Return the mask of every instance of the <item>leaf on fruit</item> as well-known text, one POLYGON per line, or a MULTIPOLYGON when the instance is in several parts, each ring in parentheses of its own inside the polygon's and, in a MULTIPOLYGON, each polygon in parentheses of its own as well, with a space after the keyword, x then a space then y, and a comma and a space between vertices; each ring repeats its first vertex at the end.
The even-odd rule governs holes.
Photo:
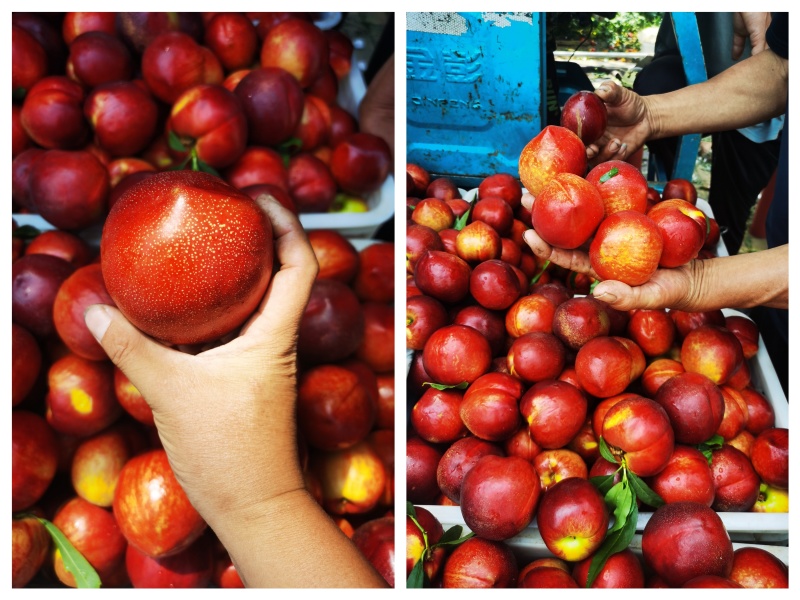
POLYGON ((409 501, 407 501, 407 516, 409 516, 415 519, 416 519, 416 513, 414 505, 409 501))
POLYGON ((63 533, 50 521, 32 514, 22 514, 14 518, 24 518, 31 517, 36 519, 43 524, 53 541, 56 549, 60 552, 64 566, 68 572, 72 573, 75 579, 76 586, 79 588, 100 588, 101 581, 97 573, 93 567, 73 545, 63 533))
POLYGON ((199 171, 211 174, 217 177, 221 177, 218 171, 203 161, 199 159, 197 161, 197 166, 199 171))
POLYGON ((598 490, 604 497, 610 490, 613 487, 614 483, 615 474, 604 476, 597 476, 590 478, 590 481, 598 490))
POLYGON ((550 261, 546 260, 541 269, 540 272, 531 279, 531 285, 535 285, 550 266, 550 261))
POLYGON ((290 155, 296 153, 302 146, 302 140, 296 137, 292 137, 282 143, 277 147, 277 151, 281 154, 286 154, 290 155))
POLYGON ((29 240, 33 239, 39 235, 41 231, 35 227, 31 225, 23 225, 13 229, 12 237, 25 240, 29 240))
POLYGON ((463 529, 461 525, 455 525, 444 532, 437 545, 450 543, 452 541, 456 541, 460 538, 463 529))
POLYGON ((719 449, 724 445, 724 438, 716 433, 715 435, 705 442, 697 445, 696 447, 707 459, 709 466, 712 464, 712 452, 719 449))
POLYGON ((12 103, 17 104, 22 104, 22 103, 27 93, 27 89, 21 86, 14 89, 12 93, 12 103))
POLYGON ((465 227, 468 222, 471 212, 473 204, 470 202, 470 208, 466 211, 459 217, 455 221, 453 228, 458 231, 460 231, 465 227))
POLYGON ((423 569, 424 561, 420 558, 413 568, 407 579, 407 588, 411 589, 416 588, 424 588, 424 571, 423 569))
POLYGON ((635 504, 636 500, 635 496, 629 485, 623 479, 612 487, 606 495, 605 502, 614 508, 614 512, 615 522, 610 531, 613 532, 624 527, 626 519, 630 512, 632 503, 635 504))
POLYGON ((460 383, 455 385, 451 385, 441 384, 433 382, 425 382, 422 384, 423 386, 427 385, 435 389, 439 390, 454 389, 458 389, 463 390, 468 388, 469 384, 466 380, 460 383))
POLYGON ((596 551, 592 559, 588 573, 586 587, 590 587, 605 564, 609 557, 629 547, 631 541, 635 533, 638 519, 638 510, 635 500, 631 506, 630 512, 625 519, 622 527, 613 531, 608 533, 600 548, 596 551))
POLYGON ((598 445, 601 456, 606 460, 619 465, 619 461, 613 454, 602 436, 600 436, 598 441, 598 445))
POLYGON ((631 471, 628 471, 628 476, 631 486, 636 497, 646 504, 654 508, 657 508, 665 503, 663 499, 646 484, 641 478, 631 471))
POLYGON ((188 149, 181 139, 173 130, 168 130, 168 144, 169 148, 177 152, 186 152, 188 149))
POLYGON ((606 182, 617 175, 618 175, 619 171, 619 169, 615 167, 614 167, 600 178, 599 181, 601 184, 606 182))
POLYGON ((187 155, 187 157, 179 163, 169 168, 171 169, 168 170, 176 171, 185 169, 191 159, 191 156, 187 155))
POLYGON ((455 525, 445 532, 439 542, 430 547, 434 548, 442 546, 456 546, 475 536, 474 532, 471 532, 461 537, 462 527, 459 525, 455 525))

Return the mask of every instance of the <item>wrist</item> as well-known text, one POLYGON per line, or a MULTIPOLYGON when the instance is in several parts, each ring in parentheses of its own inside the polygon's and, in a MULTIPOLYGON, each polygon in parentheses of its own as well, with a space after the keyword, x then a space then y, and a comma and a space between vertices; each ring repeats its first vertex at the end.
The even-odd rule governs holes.
POLYGON ((665 132, 663 115, 659 105, 658 96, 645 96, 641 97, 643 105, 643 120, 648 130, 645 135, 645 140, 654 139, 658 139, 669 136, 665 132))

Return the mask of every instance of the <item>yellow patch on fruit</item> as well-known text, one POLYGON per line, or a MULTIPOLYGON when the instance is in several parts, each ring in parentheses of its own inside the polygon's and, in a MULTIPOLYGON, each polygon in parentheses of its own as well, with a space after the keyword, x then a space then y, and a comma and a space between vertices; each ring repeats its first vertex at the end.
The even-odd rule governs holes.
POLYGON ((623 407, 610 414, 607 414, 603 422, 603 429, 610 429, 632 417, 632 411, 627 407, 623 407))
POLYGON ((347 500, 358 502, 367 499, 369 486, 365 485, 365 482, 370 482, 374 479, 375 469, 374 461, 365 456, 358 456, 353 460, 346 477, 346 482, 342 491, 342 497, 347 500))
POLYGON ((108 507, 112 505, 117 479, 110 481, 99 475, 85 476, 75 487, 79 496, 97 506, 108 507))
POLYGON ((407 536, 407 555, 413 558, 415 564, 421 557, 424 551, 424 545, 421 539, 417 537, 407 536))
POLYGON ((196 87, 191 89, 180 96, 173 106, 171 113, 173 116, 179 113, 191 102, 195 101, 201 94, 202 90, 196 87))
POLYGON ((128 382, 122 386, 122 390, 125 394, 132 395, 140 395, 139 391, 132 383, 128 382))
POLYGON ((556 550, 559 557, 569 562, 574 562, 582 560, 591 554, 592 549, 585 539, 572 536, 567 536, 554 542, 556 550))
POLYGON ((72 389, 70 392, 70 403, 76 412, 83 415, 89 414, 92 412, 93 404, 93 398, 83 390, 79 389, 72 389))

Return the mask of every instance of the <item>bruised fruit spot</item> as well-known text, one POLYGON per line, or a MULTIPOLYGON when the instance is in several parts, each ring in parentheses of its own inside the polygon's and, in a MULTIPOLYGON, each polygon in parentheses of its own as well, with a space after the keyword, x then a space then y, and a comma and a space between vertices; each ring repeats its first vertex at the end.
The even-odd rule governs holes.
POLYGON ((70 391, 70 402, 75 411, 83 415, 89 414, 92 412, 93 404, 93 398, 83 390, 79 389, 74 389, 70 391))

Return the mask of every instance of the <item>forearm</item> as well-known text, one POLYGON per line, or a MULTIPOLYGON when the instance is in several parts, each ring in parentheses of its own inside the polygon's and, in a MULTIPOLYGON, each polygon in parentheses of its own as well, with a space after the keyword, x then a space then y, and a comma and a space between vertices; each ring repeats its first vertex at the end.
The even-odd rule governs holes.
POLYGON ((352 543, 305 490, 297 490, 267 501, 259 513, 245 518, 229 518, 215 532, 229 553, 246 587, 295 588, 310 588, 314 587, 347 588, 386 587, 386 583, 352 543))
POLYGON ((657 139, 692 133, 708 133, 716 131, 732 130, 762 122, 785 112, 788 90, 788 61, 781 58, 768 49, 731 67, 710 80, 668 93, 644 97, 652 130, 651 139, 657 139))
POLYGON ((695 262, 692 267, 692 284, 685 305, 677 308, 696 312, 724 308, 748 308, 760 305, 784 309, 788 308, 788 244, 767 250, 695 262))

